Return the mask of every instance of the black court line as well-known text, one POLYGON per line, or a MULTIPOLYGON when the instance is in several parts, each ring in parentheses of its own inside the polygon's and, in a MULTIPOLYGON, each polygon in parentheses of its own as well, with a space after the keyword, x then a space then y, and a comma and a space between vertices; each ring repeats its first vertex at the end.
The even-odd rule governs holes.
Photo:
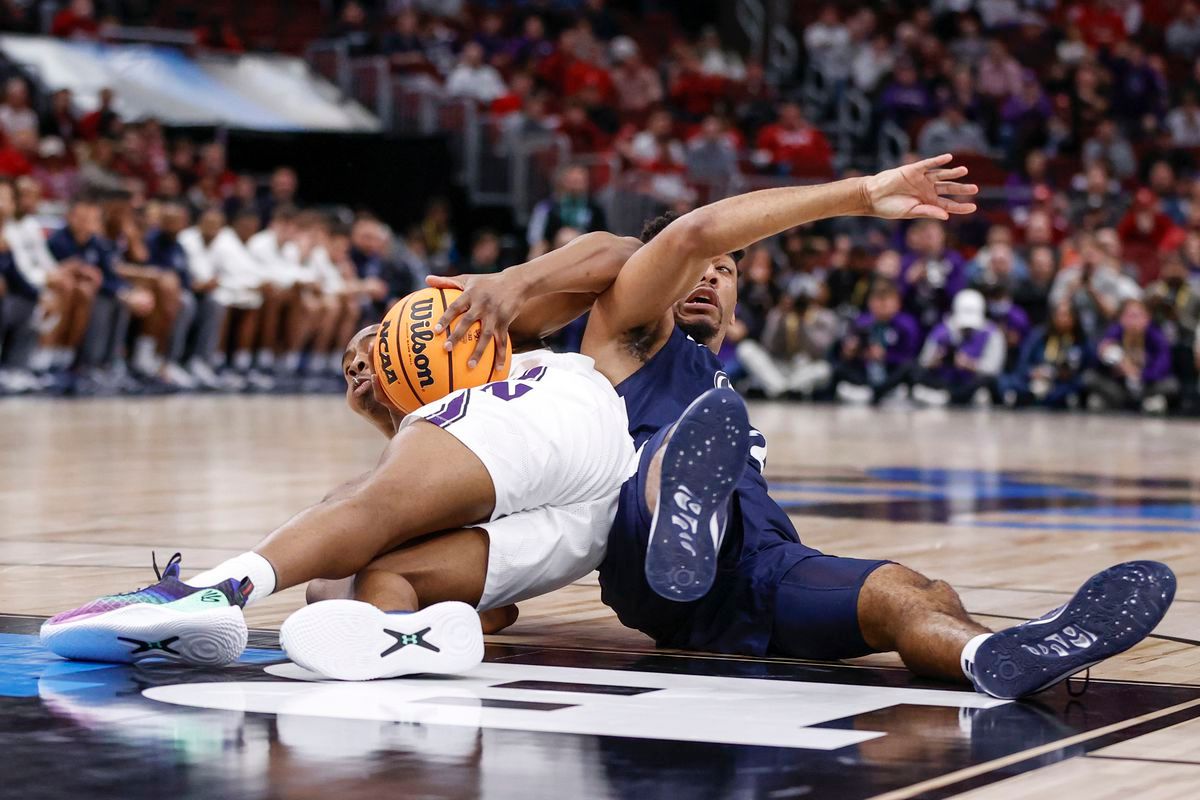
POLYGON ((918 796, 932 800, 946 800, 956 795, 1018 775, 1027 773, 1078 756, 1090 756, 1092 751, 1134 739, 1185 722, 1200 718, 1200 706, 1192 706, 1154 719, 1043 753, 1033 755, 1026 759, 1010 763, 971 777, 922 792, 918 796), (1084 752, 1075 754, 1068 753, 1073 748, 1082 748, 1084 752))
POLYGON ((1130 756, 1123 756, 1089 753, 1086 758, 1094 759, 1124 761, 1166 764, 1184 765, 1200 767, 1200 761, 1195 761, 1171 759, 1149 758, 1130 756))
POLYGON ((466 707, 537 711, 552 711, 576 707, 578 704, 511 700, 484 698, 454 697, 435 697, 416 700, 417 703, 448 706, 462 706, 466 707))
POLYGON ((594 694, 598 694, 622 696, 634 696, 662 690, 658 687, 642 687, 564 682, 552 681, 522 680, 494 685, 490 688, 594 694))

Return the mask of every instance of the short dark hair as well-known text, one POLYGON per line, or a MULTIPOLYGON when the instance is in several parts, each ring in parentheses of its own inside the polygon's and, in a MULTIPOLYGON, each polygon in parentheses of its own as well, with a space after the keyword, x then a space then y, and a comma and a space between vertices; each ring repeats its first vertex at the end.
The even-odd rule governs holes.
MULTIPOLYGON (((646 221, 639 237, 643 244, 647 244, 673 222, 682 215, 669 211, 657 217, 652 218, 646 221)), ((739 263, 745 255, 745 250, 738 250, 728 254, 735 263, 739 263)))

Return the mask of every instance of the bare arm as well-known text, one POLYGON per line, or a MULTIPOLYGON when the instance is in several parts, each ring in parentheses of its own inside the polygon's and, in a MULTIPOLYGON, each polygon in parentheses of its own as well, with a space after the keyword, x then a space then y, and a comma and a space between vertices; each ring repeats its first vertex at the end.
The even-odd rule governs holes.
POLYGON ((517 343, 534 341, 560 328, 590 308, 596 297, 610 286, 624 264, 640 245, 637 239, 600 232, 584 234, 564 247, 494 275, 462 276, 451 278, 431 277, 426 280, 434 288, 460 288, 464 293, 450 304, 435 326, 435 333, 447 328, 452 331, 446 348, 455 346, 476 322, 482 323, 482 332, 470 361, 476 363, 494 337, 500 364, 509 334, 517 343))
POLYGON ((677 300, 695 287, 712 260, 801 224, 836 216, 869 215, 887 218, 920 218, 948 219, 949 215, 974 212, 974 204, 957 202, 941 195, 972 195, 977 187, 953 182, 967 173, 966 168, 942 169, 953 157, 947 154, 867 177, 853 178, 822 185, 761 190, 722 200, 691 212, 669 224, 654 240, 632 256, 609 290, 597 300, 589 330, 606 341, 634 329, 665 322, 665 314, 677 300))

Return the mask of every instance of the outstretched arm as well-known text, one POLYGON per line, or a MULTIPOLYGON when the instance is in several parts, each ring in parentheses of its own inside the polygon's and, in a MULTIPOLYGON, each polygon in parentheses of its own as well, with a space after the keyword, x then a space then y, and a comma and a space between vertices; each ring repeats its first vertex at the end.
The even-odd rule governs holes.
POLYGON ((561 328, 590 308, 596 297, 610 286, 623 265, 641 244, 637 239, 595 231, 579 237, 564 247, 494 275, 446 277, 432 276, 426 280, 431 287, 463 289, 463 294, 450 304, 435 325, 435 332, 450 328, 447 350, 456 345, 476 322, 482 323, 481 335, 469 363, 473 366, 482 356, 492 339, 496 339, 498 364, 502 364, 509 334, 517 345, 533 342, 561 328))
POLYGON ((973 213, 975 204, 952 200, 949 196, 968 196, 977 193, 977 186, 955 182, 968 173, 966 167, 946 168, 953 156, 946 154, 866 177, 853 178, 822 185, 778 188, 757 191, 722 200, 693 211, 674 221, 629 259, 610 289, 598 299, 588 332, 598 325, 597 333, 605 340, 664 320, 667 309, 694 288, 713 259, 735 251, 796 226, 834 216, 864 215, 895 219, 908 218, 948 219, 951 214, 973 213))

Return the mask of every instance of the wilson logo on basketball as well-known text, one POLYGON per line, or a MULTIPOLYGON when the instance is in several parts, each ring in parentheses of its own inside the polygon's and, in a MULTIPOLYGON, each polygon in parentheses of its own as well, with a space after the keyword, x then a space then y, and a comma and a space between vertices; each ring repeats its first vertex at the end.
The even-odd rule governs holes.
POLYGON ((413 302, 409 330, 413 363, 417 371, 417 377, 421 387, 426 388, 434 382, 429 366, 429 357, 424 352, 428 344, 434 337, 429 321, 433 313, 433 298, 413 302))
POLYGON ((393 384, 397 382, 398 378, 396 373, 392 366, 392 360, 390 354, 389 336, 388 335, 391 324, 391 320, 385 319, 382 324, 381 329, 378 335, 377 344, 379 351, 380 365, 383 373, 388 383, 393 384))

